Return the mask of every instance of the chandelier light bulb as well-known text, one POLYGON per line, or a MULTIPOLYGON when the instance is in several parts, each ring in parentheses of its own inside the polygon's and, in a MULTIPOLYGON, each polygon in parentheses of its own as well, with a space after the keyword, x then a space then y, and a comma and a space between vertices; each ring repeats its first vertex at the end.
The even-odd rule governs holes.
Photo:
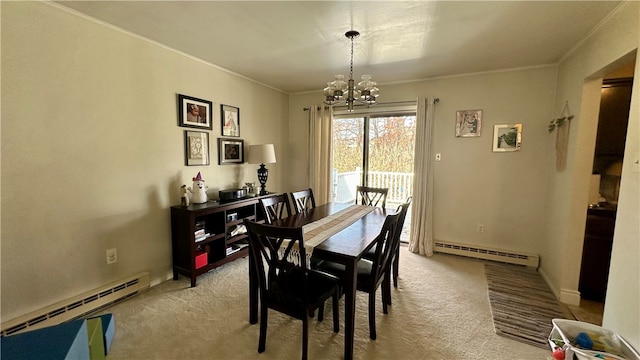
POLYGON ((334 97, 335 89, 332 84, 332 82, 327 82, 327 87, 323 89, 323 93, 325 96, 325 103, 331 105, 332 105, 337 101, 334 97))
POLYGON ((338 74, 336 76, 335 74, 335 79, 331 84, 331 85, 334 89, 334 96, 335 100, 341 100, 344 96, 344 91, 348 89, 347 83, 344 80, 344 75, 338 74))

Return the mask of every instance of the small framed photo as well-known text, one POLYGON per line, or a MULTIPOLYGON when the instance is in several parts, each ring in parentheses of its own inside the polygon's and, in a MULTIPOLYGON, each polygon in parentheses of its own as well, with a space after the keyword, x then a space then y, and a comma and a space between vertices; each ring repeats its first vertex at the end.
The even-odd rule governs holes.
POLYGON ((209 148, 209 134, 206 132, 186 130, 185 133, 185 165, 189 166, 206 165, 210 165, 209 148))
POLYGON ((506 124, 502 125, 494 125, 493 152, 512 152, 519 151, 521 146, 521 142, 522 124, 506 124))
POLYGON ((228 139, 218 138, 218 161, 219 165, 236 164, 240 164, 244 163, 244 141, 242 140, 228 139))
POLYGON ((462 111, 457 111, 456 116, 456 130, 455 137, 479 137, 481 132, 482 114, 482 110, 466 110, 462 111))
POLYGON ((179 124, 179 126, 212 130, 212 120, 213 102, 188 96, 180 94, 178 94, 179 124))
POLYGON ((221 105, 221 135, 231 137, 240 137, 240 119, 239 108, 227 105, 221 105))

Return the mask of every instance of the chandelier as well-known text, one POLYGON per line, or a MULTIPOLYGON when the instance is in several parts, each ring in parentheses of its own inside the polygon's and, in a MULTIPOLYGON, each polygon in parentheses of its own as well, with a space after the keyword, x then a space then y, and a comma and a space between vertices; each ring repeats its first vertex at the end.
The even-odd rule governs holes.
POLYGON ((353 78, 353 59, 354 39, 360 36, 360 32, 353 30, 345 32, 346 37, 351 40, 351 50, 349 79, 345 83, 344 75, 338 74, 333 81, 327 83, 327 87, 323 91, 325 98, 324 104, 332 105, 341 100, 345 100, 348 111, 353 111, 354 102, 369 105, 374 105, 379 94, 379 90, 376 86, 376 82, 372 81, 370 75, 362 75, 361 80, 356 87, 353 78))

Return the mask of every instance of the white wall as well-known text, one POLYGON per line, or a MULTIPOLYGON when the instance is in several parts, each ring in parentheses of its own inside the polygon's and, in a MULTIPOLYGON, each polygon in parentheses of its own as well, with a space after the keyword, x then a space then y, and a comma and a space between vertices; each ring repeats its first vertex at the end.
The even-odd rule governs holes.
MULTIPOLYGON (((603 326, 612 329, 621 334, 634 344, 636 349, 640 349, 640 288, 640 166, 638 162, 640 158, 640 95, 640 81, 635 81, 632 92, 634 93, 629 120, 621 188, 616 222, 608 286, 607 291, 603 326)), ((636 62, 636 69, 635 74, 640 74, 640 62, 636 62)))
MULTIPOLYGON (((547 149, 551 138, 546 129, 551 116, 556 76, 556 66, 543 67, 443 78, 411 83, 381 86, 381 102, 389 102, 415 100, 419 96, 434 96, 441 99, 435 108, 434 151, 442 154, 442 161, 434 163, 434 239, 481 245, 516 251, 539 253, 543 230, 540 225, 545 209, 545 188, 547 149), (523 123, 522 151, 505 153, 492 152, 493 124, 523 123), (483 109, 481 136, 476 138, 455 138, 456 110, 483 109), (485 224, 485 233, 477 233, 477 223, 485 224)), ((302 109, 322 101, 321 93, 291 95, 290 105, 291 123, 289 128, 291 152, 296 154, 296 172, 306 171, 307 115, 302 109)), ((287 186, 301 188, 306 186, 306 178, 290 178, 287 186)))
MULTIPOLYGON (((572 113, 576 116, 571 122, 567 169, 561 172, 551 171, 548 180, 548 211, 544 222, 547 226, 546 242, 542 252, 542 269, 554 287, 560 290, 561 300, 568 302, 575 300, 577 293, 589 187, 597 127, 601 79, 608 72, 632 60, 640 43, 640 4, 636 2, 626 2, 613 14, 587 39, 560 63, 554 117, 561 112, 565 101, 569 102, 572 113)), ((604 316, 604 326, 619 333, 632 343, 636 348, 640 348, 640 269, 638 261, 640 254, 639 220, 640 216, 638 174, 639 145, 638 81, 634 85, 627 137, 622 182, 624 186, 620 193, 604 316)), ((548 158, 548 167, 554 170, 553 157, 548 158)), ((639 72, 636 67, 636 80, 639 72)))
MULTIPOLYGON (((166 279, 172 269, 169 206, 179 204, 178 189, 181 184, 191 185, 191 178, 200 171, 208 186, 210 196, 217 197, 217 190, 241 185, 245 181, 256 181, 255 165, 217 166, 216 140, 220 135, 220 103, 240 107, 241 136, 246 145, 273 141, 279 156, 287 141, 288 96, 282 93, 263 87, 185 55, 42 2, 2 2, 2 85, 2 152, 1 247, 2 317, 4 321, 141 271, 150 271, 152 280, 166 279), (214 101, 213 130, 209 131, 211 166, 184 166, 184 128, 177 125, 177 93, 214 101), (119 262, 106 266, 105 250, 116 247, 119 262)), ((282 174, 279 163, 270 165, 269 189, 282 189, 282 174)))

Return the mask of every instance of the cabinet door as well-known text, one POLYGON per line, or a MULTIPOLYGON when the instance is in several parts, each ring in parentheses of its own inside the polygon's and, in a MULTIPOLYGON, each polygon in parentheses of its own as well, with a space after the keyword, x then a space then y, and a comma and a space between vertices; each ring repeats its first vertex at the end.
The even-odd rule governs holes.
POLYGON ((581 296, 585 299, 597 301, 604 301, 606 293, 612 247, 615 218, 588 215, 584 242, 580 275, 579 289, 581 296))
POLYGON ((632 84, 633 79, 617 79, 614 81, 605 82, 602 87, 597 137, 596 142, 596 155, 619 156, 623 156, 625 146, 628 120, 630 108, 632 84))

